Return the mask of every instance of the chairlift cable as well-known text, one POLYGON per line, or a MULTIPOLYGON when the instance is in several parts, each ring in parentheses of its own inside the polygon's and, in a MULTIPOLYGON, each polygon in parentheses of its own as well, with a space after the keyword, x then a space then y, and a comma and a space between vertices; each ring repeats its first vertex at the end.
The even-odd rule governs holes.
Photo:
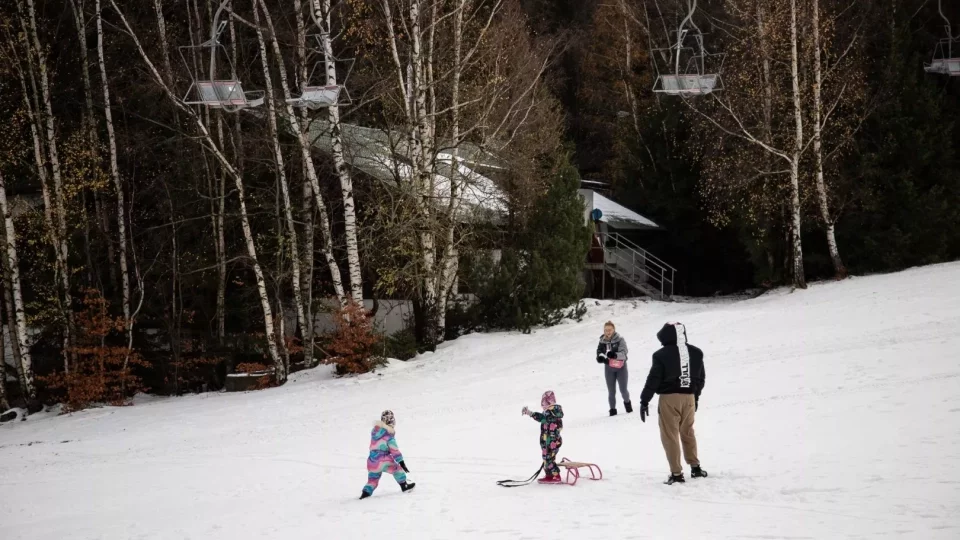
POLYGON ((941 17, 945 20, 946 24, 947 35, 948 39, 952 41, 954 39, 952 33, 951 27, 951 23, 948 17, 944 14, 942 6, 942 0, 938 0, 938 10, 941 17))

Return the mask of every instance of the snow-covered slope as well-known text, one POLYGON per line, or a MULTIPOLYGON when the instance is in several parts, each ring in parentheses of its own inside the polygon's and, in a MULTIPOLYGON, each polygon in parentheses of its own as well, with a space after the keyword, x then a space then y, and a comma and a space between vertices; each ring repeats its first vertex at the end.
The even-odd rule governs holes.
POLYGON ((703 303, 592 302, 588 318, 531 334, 469 335, 415 361, 391 366, 382 375, 336 380, 321 371, 300 374, 284 388, 249 394, 212 394, 174 399, 149 399, 127 408, 106 408, 0 426, 0 539, 145 539, 552 538, 960 538, 960 263, 818 285, 806 291, 772 293, 753 300, 703 303), (691 341, 706 351, 707 382, 696 423, 701 458, 711 477, 674 486, 661 485, 668 473, 655 420, 641 423, 637 413, 609 418, 601 368, 592 360, 597 338, 606 319, 612 319, 629 342, 633 397, 638 398, 660 326, 670 319, 686 323, 691 341), (520 415, 522 405, 536 407, 542 390, 553 388, 567 415, 561 456, 600 463, 607 478, 574 486, 498 487, 496 479, 528 477, 540 465, 536 423, 520 415), (398 441, 418 486, 404 495, 388 476, 372 499, 359 502, 370 428, 385 407, 396 411, 398 441))

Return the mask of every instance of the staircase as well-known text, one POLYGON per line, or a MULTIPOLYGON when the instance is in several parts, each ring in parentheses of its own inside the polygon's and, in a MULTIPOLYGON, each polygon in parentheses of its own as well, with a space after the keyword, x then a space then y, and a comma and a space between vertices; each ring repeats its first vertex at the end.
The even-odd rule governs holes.
POLYGON ((617 233, 599 233, 603 254, 603 263, 589 266, 608 272, 615 278, 627 284, 644 295, 660 300, 668 300, 672 298, 675 274, 675 269, 657 257, 617 233))

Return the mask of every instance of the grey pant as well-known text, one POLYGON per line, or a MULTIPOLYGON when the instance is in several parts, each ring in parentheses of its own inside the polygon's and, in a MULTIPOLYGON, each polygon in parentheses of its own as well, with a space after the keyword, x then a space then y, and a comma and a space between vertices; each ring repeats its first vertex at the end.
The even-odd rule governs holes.
POLYGON ((624 402, 630 402, 629 392, 627 387, 628 383, 628 370, 626 362, 623 367, 619 369, 613 369, 608 366, 604 368, 605 379, 608 390, 608 400, 610 409, 616 409, 616 385, 619 383, 620 394, 624 402))

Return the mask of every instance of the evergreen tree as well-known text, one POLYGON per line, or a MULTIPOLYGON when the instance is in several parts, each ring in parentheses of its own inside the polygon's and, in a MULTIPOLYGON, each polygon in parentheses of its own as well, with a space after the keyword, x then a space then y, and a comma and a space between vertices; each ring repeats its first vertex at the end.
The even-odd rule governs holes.
POLYGON ((923 57, 913 52, 909 28, 902 28, 896 33, 883 69, 878 73, 879 83, 886 91, 886 98, 865 127, 860 142, 859 159, 853 162, 849 174, 861 177, 860 202, 852 208, 840 232, 851 248, 850 261, 854 272, 890 270, 960 258, 960 168, 955 149, 955 126, 952 120, 957 112, 956 99, 942 88, 943 81, 920 70, 923 57))
POLYGON ((556 177, 543 196, 536 200, 525 219, 516 220, 524 224, 503 249, 501 259, 495 263, 489 256, 475 261, 468 280, 478 300, 467 312, 473 326, 483 328, 497 328, 529 330, 534 326, 555 324, 569 313, 568 309, 579 300, 584 290, 583 276, 585 259, 590 241, 589 230, 584 221, 584 205, 578 193, 580 179, 576 170, 564 156, 556 167, 556 177))

